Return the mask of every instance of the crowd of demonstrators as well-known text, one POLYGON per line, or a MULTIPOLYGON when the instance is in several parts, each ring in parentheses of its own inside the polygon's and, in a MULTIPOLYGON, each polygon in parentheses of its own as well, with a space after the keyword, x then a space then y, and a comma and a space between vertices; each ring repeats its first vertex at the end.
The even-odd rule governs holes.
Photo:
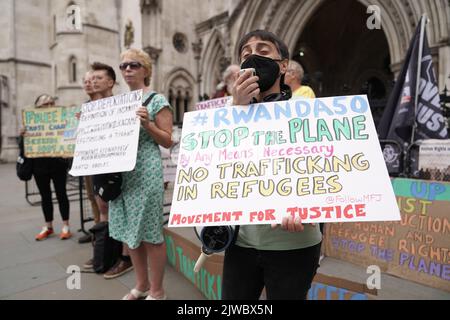
MULTIPOLYGON (((305 300, 317 270, 319 263, 320 251, 322 236, 318 225, 303 225, 301 220, 290 217, 284 219, 281 226, 241 226, 236 242, 226 251, 223 272, 222 298, 226 300, 258 300, 265 286, 268 300, 291 299, 305 300)), ((290 89, 284 82, 289 62, 289 50, 280 38, 268 31, 256 30, 244 36, 238 46, 238 56, 242 69, 252 68, 256 70, 256 77, 248 69, 234 83, 232 91, 234 105, 248 105, 252 103, 290 100, 292 94, 290 89)))
POLYGON ((143 89, 143 102, 151 99, 147 105, 140 108, 137 112, 141 125, 136 167, 134 171, 123 173, 122 193, 118 198, 110 203, 109 211, 110 219, 110 233, 113 238, 124 243, 129 249, 136 276, 136 286, 122 299, 127 300, 135 300, 145 298, 149 300, 165 300, 166 296, 163 284, 164 272, 167 258, 165 242, 163 232, 163 210, 164 188, 162 161, 159 145, 166 148, 170 148, 172 144, 172 135, 173 115, 170 105, 164 96, 149 89, 152 71, 152 62, 148 54, 141 50, 131 49, 122 54, 120 68, 123 77, 131 91, 143 89), (150 264, 150 279, 147 271, 150 264))
POLYGON ((308 86, 303 85, 304 71, 303 67, 297 62, 292 59, 289 63, 285 78, 285 82, 291 89, 293 98, 308 98, 312 99, 317 98, 312 88, 308 86))
MULTIPOLYGON (((164 273, 167 259, 163 227, 164 222, 163 213, 164 188, 163 171, 160 147, 170 148, 172 144, 172 131, 173 119, 172 108, 165 97, 149 88, 152 71, 152 60, 143 50, 130 49, 121 54, 120 68, 123 78, 131 91, 143 90, 142 106, 136 113, 141 125, 136 165, 134 171, 122 173, 121 194, 114 200, 107 203, 96 192, 98 180, 96 176, 84 178, 96 225, 106 223, 111 237, 123 244, 122 258, 103 276, 107 279, 112 279, 134 269, 136 284, 132 290, 124 296, 123 300, 163 300, 167 298, 163 284, 164 273)), ((261 225, 241 226, 235 242, 225 252, 222 289, 222 298, 226 300, 258 300, 265 287, 268 300, 289 299, 305 299, 319 265, 322 236, 319 226, 314 224, 303 224, 301 220, 290 217, 284 219, 281 225, 261 225)), ((257 30, 243 36, 238 47, 238 58, 240 65, 231 65, 224 71, 222 84, 213 98, 231 96, 233 105, 247 106, 254 103, 284 101, 298 97, 315 98, 314 90, 302 84, 304 72, 300 64, 289 60, 289 50, 281 39, 269 31, 257 30), (254 69, 256 74, 249 70, 239 72, 243 69, 254 69)), ((54 182, 64 227, 61 233, 61 239, 70 239, 69 220, 69 203, 66 192, 67 163, 64 159, 36 159, 34 176, 42 198, 42 207, 47 224, 35 239, 43 240, 53 234, 53 210, 50 186, 50 179, 54 182)), ((91 101, 112 97, 116 78, 113 67, 100 63, 94 63, 84 77, 84 90, 91 101)), ((54 106, 54 101, 47 95, 41 95, 36 101, 36 108, 54 106)), ((93 268, 93 258, 84 265, 88 269, 93 268)))
POLYGON ((223 73, 222 80, 217 87, 217 92, 213 95, 213 99, 215 99, 230 96, 232 95, 232 92, 231 92, 233 85, 236 80, 240 70, 240 66, 238 65, 229 65, 223 73))
MULTIPOLYGON (((63 227, 59 236, 61 240, 66 240, 71 238, 71 234, 69 225, 70 213, 70 205, 66 190, 67 174, 69 163, 67 159, 59 158, 38 158, 30 160, 33 162, 33 176, 37 185, 41 199, 41 205, 45 220, 45 225, 39 234, 35 236, 36 241, 42 241, 55 234, 53 225, 54 217, 54 211, 51 184, 52 181, 54 187, 61 216, 63 223, 63 227)), ((55 107, 55 98, 47 94, 41 94, 35 101, 34 105, 36 109, 49 108, 55 107)), ((24 127, 21 131, 21 140, 27 133, 24 127)))

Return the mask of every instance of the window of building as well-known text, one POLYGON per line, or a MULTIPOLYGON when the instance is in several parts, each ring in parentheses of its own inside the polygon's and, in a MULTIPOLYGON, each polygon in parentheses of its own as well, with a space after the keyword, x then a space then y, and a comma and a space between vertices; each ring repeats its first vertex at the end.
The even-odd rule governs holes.
POLYGON ((77 60, 73 55, 69 60, 69 82, 72 83, 76 83, 77 81, 77 60))

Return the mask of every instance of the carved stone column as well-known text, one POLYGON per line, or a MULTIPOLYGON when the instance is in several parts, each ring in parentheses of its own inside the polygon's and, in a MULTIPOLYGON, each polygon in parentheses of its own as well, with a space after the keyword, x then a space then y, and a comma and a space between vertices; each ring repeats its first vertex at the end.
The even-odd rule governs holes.
POLYGON ((198 95, 201 96, 202 94, 201 90, 202 76, 200 69, 200 62, 202 54, 203 48, 203 43, 201 38, 196 42, 192 43, 192 47, 194 54, 194 58, 196 61, 197 74, 196 78, 198 90, 198 95))
POLYGON ((159 57, 163 50, 149 46, 142 49, 147 53, 148 53, 152 60, 153 64, 152 73, 151 86, 154 90, 159 92, 160 88, 158 73, 159 75, 158 68, 159 62, 158 64, 159 57))

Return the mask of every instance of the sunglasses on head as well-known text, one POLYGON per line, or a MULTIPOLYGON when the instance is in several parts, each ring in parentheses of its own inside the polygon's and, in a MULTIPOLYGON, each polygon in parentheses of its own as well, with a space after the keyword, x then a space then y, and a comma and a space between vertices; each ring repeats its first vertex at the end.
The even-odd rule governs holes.
POLYGON ((126 70, 129 66, 131 70, 136 70, 142 67, 142 64, 138 62, 128 62, 126 63, 121 63, 119 66, 120 70, 126 70))

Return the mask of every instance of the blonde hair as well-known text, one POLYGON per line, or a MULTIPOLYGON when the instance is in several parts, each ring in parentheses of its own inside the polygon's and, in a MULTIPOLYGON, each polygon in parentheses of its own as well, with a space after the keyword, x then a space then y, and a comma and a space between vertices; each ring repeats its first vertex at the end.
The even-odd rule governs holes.
POLYGON ((144 80, 146 86, 149 86, 150 84, 151 77, 152 73, 152 60, 151 58, 145 51, 133 48, 131 48, 122 53, 120 57, 121 59, 122 60, 128 57, 142 64, 145 69, 146 69, 148 73, 148 78, 147 76, 144 80))
POLYGON ((51 103, 51 104, 55 104, 55 98, 47 94, 41 94, 35 101, 35 106, 36 108, 40 108, 45 105, 51 103))

